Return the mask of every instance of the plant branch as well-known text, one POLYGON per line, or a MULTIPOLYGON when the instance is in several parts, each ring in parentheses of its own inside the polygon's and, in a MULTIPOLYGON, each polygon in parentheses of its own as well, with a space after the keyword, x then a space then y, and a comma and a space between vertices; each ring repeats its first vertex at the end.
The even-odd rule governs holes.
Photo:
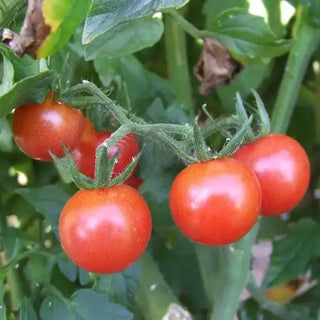
POLYGON ((290 51, 284 74, 273 111, 271 119, 271 124, 272 132, 277 133, 282 133, 286 132, 291 118, 298 95, 301 84, 311 56, 316 48, 320 41, 320 29, 312 26, 309 21, 309 8, 301 7, 298 13, 298 17, 295 28, 296 32, 294 38, 294 43, 290 51))
POLYGON ((190 78, 189 67, 186 48, 186 39, 184 31, 180 27, 176 21, 169 15, 165 16, 165 30, 166 52, 166 58, 170 80, 170 81, 175 89, 177 102, 182 104, 184 109, 192 114, 193 114, 193 103, 191 82, 190 78))

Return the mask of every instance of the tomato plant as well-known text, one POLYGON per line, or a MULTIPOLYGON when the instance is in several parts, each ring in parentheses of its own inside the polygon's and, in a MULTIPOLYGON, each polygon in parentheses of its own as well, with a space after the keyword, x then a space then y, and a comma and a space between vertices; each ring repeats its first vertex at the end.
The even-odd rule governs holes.
POLYGON ((151 233, 151 219, 150 212, 147 205, 143 199, 135 190, 128 186, 123 185, 113 187, 103 190, 82 190, 75 194, 67 203, 62 211, 59 224, 59 232, 62 246, 68 255, 75 264, 91 272, 98 273, 112 273, 119 272, 125 269, 139 258, 147 246, 151 233))
POLYGON ((197 163, 190 166, 180 172, 173 182, 170 192, 170 207, 174 221, 183 232, 194 241, 207 245, 225 245, 236 241, 242 237, 252 228, 258 217, 261 205, 261 193, 259 184, 253 172, 247 167, 238 161, 226 157, 225 159, 215 160, 203 163, 197 163))
MULTIPOLYGON (((73 150, 72 155, 80 171, 84 174, 91 178, 94 178, 95 170, 95 164, 96 148, 111 136, 111 131, 100 132, 96 131, 89 119, 85 119, 85 127, 83 135, 77 147, 73 150)), ((119 155, 115 164, 112 177, 114 177, 122 173, 127 166, 132 160, 132 159, 138 155, 139 151, 138 143, 134 134, 129 134, 124 137, 115 145, 108 150, 109 157, 111 157, 119 151, 119 155)), ((139 185, 139 181, 132 181, 132 185, 139 185)))
POLYGON ((51 156, 49 150, 58 157, 64 156, 63 145, 71 150, 77 146, 81 138, 84 128, 84 120, 81 111, 72 108, 66 104, 57 102, 52 99, 52 95, 50 92, 43 103, 39 104, 26 104, 15 109, 13 115, 12 125, 13 137, 15 141, 21 150, 30 157, 37 160, 48 161, 52 160, 51 156))
POLYGON ((235 158, 247 164, 256 174, 260 183, 262 192, 262 204, 261 213, 267 216, 278 215, 286 212, 292 209, 301 201, 305 194, 309 184, 310 176, 310 165, 308 157, 301 145, 293 139, 285 135, 277 134, 269 134, 253 142, 243 146, 234 154, 235 158))

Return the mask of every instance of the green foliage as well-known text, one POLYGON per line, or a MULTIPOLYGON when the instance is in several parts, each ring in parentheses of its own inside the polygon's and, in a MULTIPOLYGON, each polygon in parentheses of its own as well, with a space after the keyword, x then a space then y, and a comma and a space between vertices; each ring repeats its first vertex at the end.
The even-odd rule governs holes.
POLYGON ((229 50, 236 59, 244 63, 263 62, 267 61, 271 58, 282 55, 290 49, 291 42, 287 40, 279 40, 272 32, 262 17, 255 16, 250 14, 245 9, 231 9, 223 12, 216 17, 210 26, 210 29, 216 33, 217 38, 227 46, 229 50))
POLYGON ((87 60, 92 60, 104 56, 108 58, 116 58, 134 53, 148 47, 152 46, 161 38, 163 30, 163 24, 161 20, 157 18, 148 17, 141 19, 124 22, 99 36, 89 43, 85 48, 85 56, 87 60))
POLYGON ((150 15, 158 11, 169 8, 175 8, 180 7, 186 4, 189 0, 162 0, 158 1, 150 0, 124 0, 120 1, 114 0, 106 2, 102 0, 94 0, 91 5, 88 16, 86 20, 83 38, 83 42, 86 44, 92 41, 99 36, 110 29, 123 22, 140 18, 150 15))

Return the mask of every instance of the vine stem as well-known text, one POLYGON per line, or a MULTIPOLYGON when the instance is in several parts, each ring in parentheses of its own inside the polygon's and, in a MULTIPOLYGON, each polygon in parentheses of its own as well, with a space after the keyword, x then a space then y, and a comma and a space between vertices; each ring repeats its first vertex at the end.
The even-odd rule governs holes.
POLYGON ((165 15, 165 34, 166 54, 166 58, 170 80, 170 81, 175 89, 177 102, 182 104, 185 110, 189 112, 193 113, 193 105, 192 90, 189 69, 186 46, 186 39, 184 31, 180 27, 178 23, 169 15, 165 15))
POLYGON ((305 7, 300 7, 298 13, 297 21, 295 27, 294 42, 289 55, 284 74, 273 111, 271 119, 271 124, 272 132, 277 133, 284 133, 287 131, 297 98, 302 81, 311 56, 315 50, 320 41, 320 29, 312 26, 309 21, 309 9, 305 7))

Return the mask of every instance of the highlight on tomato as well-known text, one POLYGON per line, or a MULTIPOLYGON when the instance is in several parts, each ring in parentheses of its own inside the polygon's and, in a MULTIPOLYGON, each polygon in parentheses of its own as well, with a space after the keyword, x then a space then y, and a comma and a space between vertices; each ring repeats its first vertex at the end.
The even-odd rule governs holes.
POLYGON ((18 107, 14 110, 12 124, 13 137, 20 150, 33 159, 51 162, 52 158, 49 152, 50 151, 58 157, 64 157, 63 145, 72 151, 78 145, 82 136, 84 128, 84 118, 80 110, 74 109, 66 104, 53 100, 52 93, 49 92, 46 97, 43 103, 37 104, 26 104, 18 107))
POLYGON ((196 163, 187 167, 177 175, 172 184, 169 197, 169 203, 172 216, 174 221, 184 234, 192 240, 205 245, 224 245, 232 243, 243 237, 254 225, 258 217, 261 206, 261 193, 260 186, 256 177, 252 170, 244 164, 237 160, 230 158, 224 158, 206 162, 196 163))
POLYGON ((73 262, 80 267, 90 272, 101 274, 117 273, 125 269, 137 260, 145 250, 150 239, 152 227, 150 211, 146 203, 140 194, 135 189, 124 184, 100 190, 80 190, 67 202, 61 213, 59 225, 59 232, 62 246, 66 253, 73 262))
MULTIPOLYGON (((91 178, 94 178, 95 172, 95 160, 96 148, 107 139, 111 136, 111 132, 106 131, 102 132, 96 131, 94 127, 87 117, 85 120, 85 127, 83 135, 79 144, 73 151, 72 154, 74 160, 77 165, 80 172, 91 178)), ((123 172, 127 166, 131 163, 132 159, 138 155, 139 151, 139 146, 136 137, 132 132, 123 138, 107 151, 110 158, 120 150, 120 152, 115 165, 112 177, 113 178, 123 172)), ((130 176, 127 181, 133 186, 138 186, 142 183, 139 178, 135 179, 130 179, 130 176)))
POLYGON ((251 143, 242 146, 233 156, 235 158, 251 167, 255 173, 261 186, 262 196, 262 203, 261 214, 267 216, 279 215, 288 211, 296 207, 303 198, 307 190, 310 179, 310 164, 308 156, 303 148, 297 141, 286 135, 280 134, 269 134, 251 143))

